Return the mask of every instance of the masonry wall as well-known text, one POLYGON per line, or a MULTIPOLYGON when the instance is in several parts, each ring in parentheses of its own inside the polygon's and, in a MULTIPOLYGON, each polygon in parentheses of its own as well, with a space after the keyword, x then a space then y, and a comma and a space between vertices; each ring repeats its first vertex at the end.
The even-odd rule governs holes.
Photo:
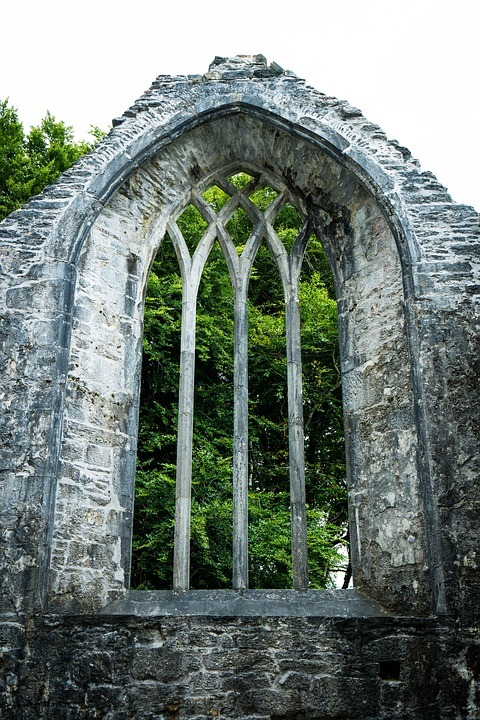
MULTIPOLYGON (((0 711, 4 720, 85 720, 97 717, 110 720, 157 720, 221 718, 240 718, 262 720, 322 720, 330 717, 339 720, 452 720, 477 718, 480 695, 480 642, 477 634, 426 619, 413 621, 400 618, 223 618, 201 617, 126 618, 72 617, 49 617, 39 624, 29 648, 7 657, 3 668, 4 692, 0 700, 0 711)), ((25 647, 23 637, 15 637, 16 645, 25 647)))
POLYGON ((401 147, 345 102, 320 94, 289 73, 257 57, 215 62, 206 76, 159 77, 150 90, 128 111, 101 145, 37 198, 0 224, 1 387, 0 540, 0 707, 6 718, 193 718, 217 716, 252 718, 480 718, 479 673, 480 555, 478 551, 479 481, 479 366, 480 222, 475 210, 453 203, 446 190, 401 147), (180 210, 192 187, 225 168, 254 170, 286 185, 303 205, 327 251, 335 275, 339 307, 355 587, 392 614, 324 613, 311 618, 274 616, 267 610, 258 618, 155 615, 97 614, 113 597, 128 597, 128 584, 143 293, 150 263, 164 232, 166 220, 180 210), (400 667, 399 679, 380 678, 380 662, 400 667))
POLYGON ((322 194, 336 166, 323 152, 267 123, 243 115, 212 120, 181 136, 135 172, 120 188, 97 217, 79 255, 64 406, 64 421, 52 538, 50 606, 95 608, 105 604, 128 585, 128 578, 140 370, 143 297, 150 264, 161 241, 168 218, 186 203, 192 187, 208 187, 210 177, 223 168, 244 168, 260 174, 266 170, 271 185, 288 183, 290 191, 319 226, 317 231, 333 262, 340 313, 343 389, 350 467, 350 503, 355 581, 386 605, 404 610, 412 606, 422 613, 432 605, 426 570, 425 514, 417 455, 418 444, 412 371, 411 328, 407 327, 401 257, 394 236, 379 206, 350 173, 343 169, 327 202, 322 194), (284 167, 286 157, 294 158, 291 165, 284 167), (402 586, 395 580, 401 573, 402 586))

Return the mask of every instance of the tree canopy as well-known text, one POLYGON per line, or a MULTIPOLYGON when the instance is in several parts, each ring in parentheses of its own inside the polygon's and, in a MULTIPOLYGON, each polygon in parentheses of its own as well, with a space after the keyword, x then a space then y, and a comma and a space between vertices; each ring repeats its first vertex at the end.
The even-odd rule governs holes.
POLYGON ((92 128, 91 133, 94 139, 92 143, 74 141, 73 129, 61 121, 57 121, 48 111, 38 126, 33 127, 26 133, 15 108, 9 104, 8 100, 2 100, 0 104, 0 220, 24 204, 34 195, 38 194, 47 185, 52 183, 79 158, 91 149, 95 143, 104 133, 97 128, 92 128))

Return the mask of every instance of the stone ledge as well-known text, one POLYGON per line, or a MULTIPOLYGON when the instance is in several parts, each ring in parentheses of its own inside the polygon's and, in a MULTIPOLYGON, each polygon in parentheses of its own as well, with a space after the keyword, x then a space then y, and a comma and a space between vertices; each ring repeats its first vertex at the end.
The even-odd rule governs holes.
POLYGON ((355 590, 309 590, 305 591, 287 590, 247 590, 242 592, 233 590, 193 590, 178 593, 166 591, 132 591, 124 598, 115 601, 98 611, 101 616, 133 616, 150 617, 159 616, 213 616, 220 617, 243 616, 284 617, 383 617, 390 615, 373 601, 365 597, 355 590))

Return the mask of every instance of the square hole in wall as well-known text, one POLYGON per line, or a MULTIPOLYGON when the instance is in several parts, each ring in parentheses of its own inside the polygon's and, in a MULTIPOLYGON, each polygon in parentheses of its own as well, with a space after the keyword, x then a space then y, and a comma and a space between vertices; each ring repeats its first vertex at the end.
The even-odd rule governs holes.
POLYGON ((400 662, 396 661, 379 661, 379 677, 383 680, 393 682, 400 680, 400 674, 401 666, 400 662))

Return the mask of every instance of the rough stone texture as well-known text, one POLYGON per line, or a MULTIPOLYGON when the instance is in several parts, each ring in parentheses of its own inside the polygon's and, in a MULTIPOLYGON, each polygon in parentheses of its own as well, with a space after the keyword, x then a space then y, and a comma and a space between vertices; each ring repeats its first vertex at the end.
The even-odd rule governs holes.
POLYGON ((187 592, 167 591, 135 591, 120 599, 110 603, 99 611, 102 615, 139 616, 147 617, 162 616, 198 616, 207 614, 220 617, 243 616, 247 617, 273 615, 281 617, 381 617, 388 614, 377 604, 351 588, 347 590, 334 590, 328 589, 321 592, 314 590, 297 590, 291 589, 277 590, 191 590, 187 592))
POLYGON ((112 591, 124 588, 128 547, 122 548, 122 529, 127 537, 132 509, 133 474, 136 433, 136 402, 139 392, 142 299, 147 273, 169 216, 188 196, 197 174, 203 183, 219 167, 242 167, 252 170, 268 168, 269 183, 275 187, 275 176, 285 179, 284 158, 291 157, 290 186, 319 226, 318 232, 333 260, 336 275, 342 337, 345 414, 350 429, 352 522, 355 528, 357 584, 373 586, 380 601, 405 610, 412 601, 423 610, 431 605, 427 584, 423 503, 416 464, 417 438, 400 258, 392 232, 373 201, 352 174, 343 169, 330 194, 329 206, 317 187, 331 183, 336 169, 333 160, 309 144, 253 117, 229 116, 209 121, 181 136, 142 165, 123 185, 98 216, 84 244, 77 266, 78 276, 72 330, 52 552, 51 586, 56 604, 69 602, 73 595, 96 604, 108 601, 112 591), (100 464, 87 461, 90 454, 103 450, 105 457, 100 464), (173 181, 182 196, 171 199, 173 181), (403 588, 395 580, 401 571, 403 588), (387 559, 379 566, 379 553, 387 559))
POLYGON ((145 95, 118 120, 109 136, 51 187, 0 224, 1 460, 0 464, 2 685, 0 708, 11 718, 194 718, 215 716, 253 718, 480 718, 478 625, 480 600, 478 359, 480 272, 479 215, 471 208, 454 204, 445 189, 401 147, 347 103, 314 91, 293 75, 257 57, 215 60, 206 76, 159 77, 145 95), (309 217, 330 258, 338 292, 355 587, 396 615, 378 618, 285 618, 189 619, 94 615, 99 608, 128 592, 128 584, 144 288, 152 259, 170 220, 188 203, 191 190, 208 187, 210 177, 229 169, 262 173, 270 186, 285 185, 309 217), (379 679, 379 662, 400 662, 400 681, 379 679))
POLYGON ((478 718, 480 644, 478 636, 453 629, 432 619, 372 618, 312 618, 244 617, 123 618, 51 616, 38 623, 27 655, 13 652, 5 657, 0 713, 5 720, 61 720, 101 718, 112 720, 157 720, 221 718, 242 718, 246 720, 352 720, 358 718, 373 720, 425 720, 478 718))

